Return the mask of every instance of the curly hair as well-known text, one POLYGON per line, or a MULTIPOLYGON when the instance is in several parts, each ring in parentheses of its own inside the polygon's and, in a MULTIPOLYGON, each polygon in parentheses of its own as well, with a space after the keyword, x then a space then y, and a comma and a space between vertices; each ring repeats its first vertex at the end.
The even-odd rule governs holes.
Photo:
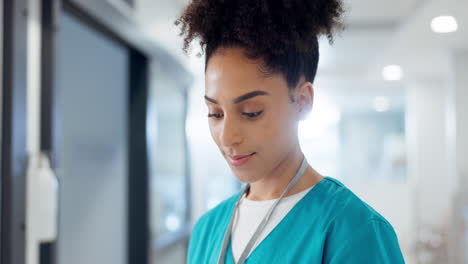
POLYGON ((301 76, 305 76, 306 80, 313 83, 317 70, 319 55, 318 38, 322 35, 326 36, 331 44, 335 31, 343 29, 342 16, 344 12, 342 0, 193 0, 185 9, 182 14, 175 22, 176 27, 181 25, 181 36, 185 36, 183 49, 187 54, 192 40, 198 40, 205 54, 205 72, 210 58, 218 48, 239 47, 243 49, 246 56, 252 59, 263 59, 262 72, 267 75, 279 73, 283 74, 290 89, 296 87, 301 76))

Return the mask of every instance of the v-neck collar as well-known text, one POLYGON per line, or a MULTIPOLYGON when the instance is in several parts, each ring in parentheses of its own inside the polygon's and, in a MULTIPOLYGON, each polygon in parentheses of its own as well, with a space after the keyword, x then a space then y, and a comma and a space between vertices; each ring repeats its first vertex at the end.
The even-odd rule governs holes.
MULTIPOLYGON (((284 226, 294 214, 307 203, 308 200, 312 199, 315 193, 320 190, 321 186, 323 186, 324 182, 331 179, 327 176, 324 176, 324 178, 314 185, 312 189, 300 200, 296 203, 293 207, 270 232, 253 250, 249 256, 246 258, 246 264, 252 257, 255 258, 257 252, 262 250, 263 247, 265 247, 264 244, 268 243, 273 233, 279 232, 285 229, 286 227, 284 226)), ((228 243, 227 248, 226 257, 227 261, 224 263, 228 264, 235 263, 234 258, 232 252, 232 245, 231 240, 232 236, 231 236, 228 243)), ((231 206, 231 212, 228 216, 230 220, 233 213, 233 209, 235 205, 235 202, 240 195, 242 195, 242 190, 236 197, 234 201, 234 205, 231 206)))

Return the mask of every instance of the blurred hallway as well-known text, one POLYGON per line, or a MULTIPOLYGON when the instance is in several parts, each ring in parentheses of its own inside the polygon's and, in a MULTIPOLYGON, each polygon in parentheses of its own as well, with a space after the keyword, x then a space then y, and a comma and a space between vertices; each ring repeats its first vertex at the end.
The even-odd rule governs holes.
MULTIPOLYGON (((198 57, 200 47, 193 45, 190 57, 182 53, 182 39, 174 22, 189 1, 135 0, 3 0, 1 4, 2 85, 0 91, 1 113, 1 264, 139 263, 170 264, 185 263, 188 241, 194 222, 210 208, 239 191, 241 187, 211 137, 206 116, 207 110, 204 101, 204 56, 198 57)), ((301 147, 311 165, 320 173, 340 180, 366 202, 379 211, 395 228, 406 262, 410 264, 468 264, 468 94, 468 0, 346 0, 345 29, 330 46, 326 38, 320 39, 320 58, 312 113, 300 126, 301 147)))

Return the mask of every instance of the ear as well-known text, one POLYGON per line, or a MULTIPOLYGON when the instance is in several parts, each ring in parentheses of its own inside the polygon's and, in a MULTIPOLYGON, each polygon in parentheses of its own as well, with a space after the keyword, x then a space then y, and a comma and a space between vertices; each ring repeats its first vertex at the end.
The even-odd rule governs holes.
POLYGON ((304 120, 307 117, 311 110, 313 105, 314 93, 314 89, 313 84, 307 81, 302 83, 296 88, 296 99, 297 109, 299 117, 300 120, 304 120))

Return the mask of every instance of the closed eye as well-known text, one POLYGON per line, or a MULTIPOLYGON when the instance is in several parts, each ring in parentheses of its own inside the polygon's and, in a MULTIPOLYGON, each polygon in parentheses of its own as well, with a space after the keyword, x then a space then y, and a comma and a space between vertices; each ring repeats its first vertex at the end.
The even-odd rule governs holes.
POLYGON ((244 115, 250 117, 248 118, 253 118, 258 117, 261 113, 262 115, 263 111, 258 111, 260 112, 246 113, 241 113, 244 115))
POLYGON ((220 119, 222 116, 222 114, 208 114, 208 118, 220 119))
MULTIPOLYGON (((264 112, 262 111, 258 111, 260 112, 245 112, 241 114, 244 115, 251 119, 255 118, 259 116, 264 112)), ((208 118, 219 119, 221 119, 223 116, 223 114, 215 113, 217 114, 208 114, 208 118)))

